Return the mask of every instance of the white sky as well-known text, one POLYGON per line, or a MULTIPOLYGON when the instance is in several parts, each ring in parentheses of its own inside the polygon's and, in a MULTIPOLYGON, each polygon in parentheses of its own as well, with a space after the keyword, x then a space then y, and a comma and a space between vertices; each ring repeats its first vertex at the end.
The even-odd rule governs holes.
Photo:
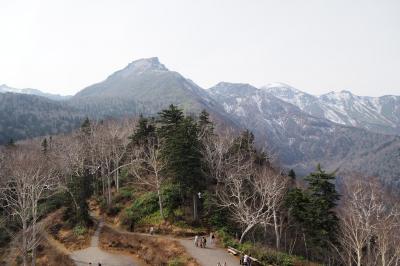
POLYGON ((31 87, 54 93, 73 94, 87 86, 103 80, 110 74, 136 59, 155 56, 171 70, 176 70, 206 89, 221 81, 250 83, 259 86, 272 82, 285 82, 299 89, 315 94, 320 94, 333 90, 349 89, 355 94, 377 96, 387 94, 400 95, 400 0, 274 0, 236 0, 158 0, 129 1, 115 0, 104 1, 98 0, 59 0, 38 1, 0 0, 0 84, 5 83, 13 87, 31 87))

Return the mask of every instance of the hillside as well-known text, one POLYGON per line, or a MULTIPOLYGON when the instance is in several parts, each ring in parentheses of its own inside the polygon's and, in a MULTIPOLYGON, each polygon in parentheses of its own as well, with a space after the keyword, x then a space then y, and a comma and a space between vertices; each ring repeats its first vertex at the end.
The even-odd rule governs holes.
POLYGON ((315 96, 301 91, 285 84, 277 83, 279 84, 271 84, 260 88, 270 93, 282 100, 295 105, 305 112, 309 114, 320 118, 324 118, 336 123, 350 126, 363 128, 374 132, 387 134, 400 135, 400 96, 389 95, 380 97, 358 96, 353 94, 349 91, 345 90, 338 92, 332 92, 318 96, 315 96))
POLYGON ((398 148, 400 144, 400 137, 374 133, 366 130, 334 123, 326 119, 309 115, 296 106, 282 100, 265 90, 261 90, 247 84, 220 83, 210 89, 211 95, 224 106, 225 110, 229 113, 241 124, 255 133, 260 145, 273 150, 278 156, 282 164, 288 168, 294 168, 298 173, 305 174, 313 170, 319 162, 332 171, 338 168, 342 171, 356 170, 370 175, 374 175, 397 178, 400 171, 398 164, 399 158, 398 148))
POLYGON ((45 135, 53 135, 66 132, 70 132, 78 126, 85 116, 76 110, 62 103, 38 96, 33 95, 9 93, 0 93, 0 144, 6 143, 11 139, 15 140, 35 137, 45 135))

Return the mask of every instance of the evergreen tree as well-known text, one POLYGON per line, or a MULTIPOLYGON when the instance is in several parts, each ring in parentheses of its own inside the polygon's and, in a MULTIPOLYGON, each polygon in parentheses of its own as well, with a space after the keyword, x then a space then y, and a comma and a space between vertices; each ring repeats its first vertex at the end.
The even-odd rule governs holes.
POLYGON ((294 170, 292 169, 291 168, 288 174, 288 175, 292 180, 296 180, 296 174, 294 170))
POLYGON ((214 126, 212 122, 210 121, 209 114, 206 110, 202 110, 202 111, 199 116, 198 124, 200 132, 203 134, 213 134, 214 130, 214 126))
POLYGON ((161 123, 161 127, 159 129, 159 133, 161 138, 168 138, 169 136, 170 135, 175 133, 182 122, 184 118, 183 112, 176 106, 172 104, 171 104, 168 109, 162 110, 159 114, 160 117, 159 122, 161 123))
POLYGON ((140 116, 139 123, 137 128, 133 135, 131 137, 130 135, 131 143, 134 145, 141 145, 145 143, 151 139, 155 139, 156 129, 154 123, 154 119, 150 119, 144 118, 141 114, 140 116))
POLYGON ((182 111, 172 104, 169 108, 160 112, 160 121, 161 126, 158 131, 161 141, 161 154, 166 163, 166 169, 165 174, 170 177, 177 186, 183 203, 187 202, 188 197, 192 194, 193 200, 193 216, 196 221, 197 217, 197 200, 196 195, 203 189, 205 184, 204 179, 204 175, 202 171, 202 164, 201 143, 199 139, 199 129, 197 123, 190 117, 184 117, 182 111))
POLYGON ((86 135, 90 135, 91 133, 91 123, 88 117, 86 117, 86 118, 82 124, 81 127, 81 131, 86 135))
POLYGON ((15 142, 13 138, 10 138, 6 146, 10 148, 11 148, 16 146, 15 142))
POLYGON ((335 173, 328 173, 321 169, 321 166, 318 164, 316 172, 310 173, 310 175, 305 178, 309 185, 308 189, 312 202, 314 212, 312 217, 313 219, 314 237, 317 242, 326 245, 328 241, 332 243, 336 243, 336 235, 338 227, 338 219, 333 209, 335 208, 340 197, 336 190, 334 180, 335 182, 335 173))
POLYGON ((336 190, 334 182, 335 178, 334 173, 327 173, 321 169, 319 164, 316 172, 311 173, 305 179, 308 183, 308 190, 303 190, 295 188, 291 190, 286 197, 286 205, 289 210, 291 215, 295 220, 305 235, 308 247, 311 248, 313 254, 319 259, 323 259, 322 255, 328 253, 331 243, 337 243, 336 235, 338 227, 338 219, 333 209, 335 208, 339 199, 339 195, 336 190))
POLYGON ((47 153, 48 149, 48 145, 47 138, 44 138, 41 144, 42 148, 42 152, 45 154, 47 153))

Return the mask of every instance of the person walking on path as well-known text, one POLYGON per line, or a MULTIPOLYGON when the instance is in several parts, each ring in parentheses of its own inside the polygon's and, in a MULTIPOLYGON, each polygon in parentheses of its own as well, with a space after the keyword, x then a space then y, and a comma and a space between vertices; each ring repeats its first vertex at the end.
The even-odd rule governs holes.
POLYGON ((211 231, 209 240, 210 246, 213 244, 214 240, 214 235, 211 231))
POLYGON ((246 253, 243 258, 243 265, 245 266, 249 266, 250 264, 249 265, 249 260, 250 260, 248 255, 246 253))
POLYGON ((195 235, 194 240, 194 244, 197 248, 198 247, 199 237, 198 235, 195 235))
POLYGON ((203 248, 207 248, 206 247, 207 242, 206 237, 203 237, 203 248))

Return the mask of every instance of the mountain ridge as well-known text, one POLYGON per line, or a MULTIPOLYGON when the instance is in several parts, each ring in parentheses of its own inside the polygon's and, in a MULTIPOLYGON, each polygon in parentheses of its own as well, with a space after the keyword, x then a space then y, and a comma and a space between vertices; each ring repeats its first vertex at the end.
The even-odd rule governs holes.
MULTIPOLYGON (((60 124, 54 123, 55 129, 49 129, 36 131, 36 136, 68 131, 79 126, 76 120, 87 116, 94 119, 120 118, 140 115, 153 116, 171 104, 177 105, 189 114, 195 114, 206 108, 214 120, 223 125, 239 130, 247 128, 255 133, 259 146, 270 149, 277 154, 285 168, 293 168, 304 174, 313 169, 318 162, 329 165, 333 168, 340 167, 344 170, 354 169, 365 170, 366 174, 382 176, 395 179, 400 171, 400 167, 396 161, 400 142, 399 137, 374 132, 362 127, 337 123, 325 117, 311 114, 304 108, 314 102, 319 103, 319 98, 310 94, 306 94, 285 84, 275 83, 266 88, 258 88, 246 83, 236 83, 222 82, 210 89, 205 90, 189 79, 161 64, 157 57, 147 59, 140 59, 129 63, 126 67, 111 74, 106 79, 85 88, 68 100, 60 102, 55 101, 56 105, 49 104, 49 100, 39 96, 18 94, 13 94, 14 106, 8 105, 6 112, 26 115, 21 109, 21 103, 32 102, 31 117, 22 128, 12 118, 3 126, 0 135, 10 136, 13 128, 28 132, 25 137, 34 137, 35 124, 45 123, 47 118, 53 121, 65 121, 60 124), (49 106, 44 113, 40 107, 35 105, 49 106), (46 112, 56 114, 52 117, 46 117, 46 112), (297 104, 290 102, 291 99, 300 101, 297 104), (282 94, 277 94, 283 86, 282 94), (371 163, 371 160, 380 164, 371 163)), ((8 99, 0 98, 0 104, 8 99)), ((318 106, 321 110, 325 106, 318 106)))

